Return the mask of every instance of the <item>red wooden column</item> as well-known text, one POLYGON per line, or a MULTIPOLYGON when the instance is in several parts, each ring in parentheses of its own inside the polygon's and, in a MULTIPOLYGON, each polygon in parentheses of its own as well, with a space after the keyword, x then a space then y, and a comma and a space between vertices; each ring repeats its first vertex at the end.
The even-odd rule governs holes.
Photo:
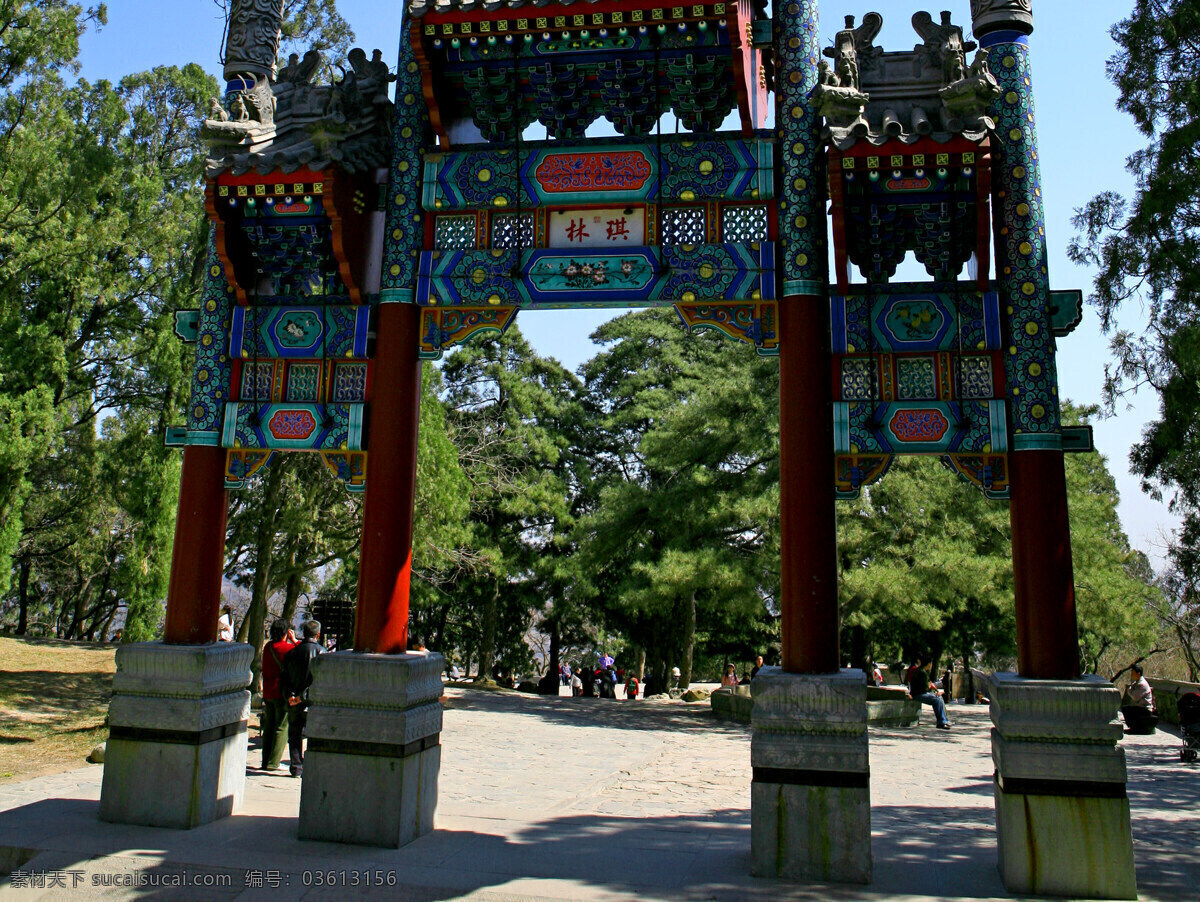
POLYGON ((786 298, 779 304, 780 430, 780 502, 782 567, 781 594, 783 670, 795 673, 836 673, 840 667, 836 515, 829 301, 823 297, 808 296, 786 298))
POLYGON ((219 610, 224 561, 228 496, 224 488, 226 452, 222 447, 190 446, 184 449, 182 476, 167 602, 164 641, 169 644, 205 644, 217 641, 219 610))
POLYGON ((1012 543, 1019 668, 1020 676, 1035 679, 1077 679, 1080 675, 1077 622, 1067 495, 1063 452, 1052 450, 1031 450, 1010 454, 1012 543))
POLYGON ((379 305, 375 359, 369 418, 367 478, 354 649, 388 654, 406 651, 411 572, 421 375, 419 352, 420 307, 409 303, 386 303, 379 305))

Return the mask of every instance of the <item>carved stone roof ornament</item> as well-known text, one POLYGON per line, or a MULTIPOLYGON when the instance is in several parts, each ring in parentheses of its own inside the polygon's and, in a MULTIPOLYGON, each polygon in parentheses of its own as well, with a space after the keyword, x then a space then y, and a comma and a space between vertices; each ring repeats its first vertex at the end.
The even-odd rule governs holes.
POLYGON ((860 86, 860 70, 864 68, 870 70, 875 59, 883 53, 882 48, 875 47, 873 42, 882 28, 883 20, 880 14, 871 12, 867 14, 862 25, 856 28, 854 15, 845 16, 845 28, 837 33, 833 48, 826 48, 824 55, 837 61, 835 69, 841 86, 858 90, 860 86))
POLYGON ((284 0, 232 0, 224 50, 224 71, 227 87, 224 107, 214 100, 203 134, 212 144, 255 150, 265 146, 275 135, 275 114, 277 104, 271 89, 281 34, 284 0))
POLYGON ((973 23, 973 30, 976 36, 982 36, 995 31, 1009 30, 1029 35, 1033 30, 1032 0, 972 0, 971 4, 973 23))
POLYGON ((342 71, 342 77, 331 84, 315 83, 322 64, 321 53, 311 49, 302 60, 294 54, 273 84, 264 82, 274 111, 271 133, 254 132, 255 120, 237 122, 244 92, 234 93, 227 122, 218 115, 205 123, 203 134, 211 146, 207 169, 211 178, 228 169, 238 174, 252 170, 265 174, 278 170, 286 173, 304 167, 318 171, 334 163, 349 172, 388 166, 394 110, 388 88, 395 79, 378 49, 369 60, 363 49, 355 48, 348 56, 349 67, 342 71), (235 127, 239 125, 250 132, 239 134, 235 127))
POLYGON ((238 174, 254 169, 263 174, 279 170, 286 173, 304 166, 317 171, 333 163, 348 171, 383 167, 390 161, 390 128, 394 112, 388 95, 390 83, 395 80, 378 49, 370 60, 362 49, 352 50, 341 79, 331 84, 315 84, 323 62, 320 52, 311 49, 302 59, 294 53, 276 77, 275 64, 279 46, 283 0, 233 0, 226 46, 227 92, 224 105, 215 99, 202 133, 210 146, 208 173, 214 177, 229 168, 238 174))
POLYGON ((818 86, 810 97, 810 105, 825 118, 830 127, 850 132, 861 137, 870 131, 863 113, 871 97, 860 90, 861 72, 864 67, 870 69, 876 59, 883 51, 872 44, 882 27, 882 17, 876 13, 869 13, 864 19, 863 25, 855 28, 855 16, 846 16, 844 29, 838 32, 832 48, 825 48, 824 55, 834 60, 834 64, 823 61, 819 64, 818 86))
POLYGON ((911 20, 922 41, 910 52, 885 52, 872 43, 884 24, 881 14, 869 13, 857 29, 851 16, 825 53, 835 64, 821 63, 819 83, 810 96, 810 103, 826 120, 826 140, 844 151, 861 139, 877 145, 896 138, 910 144, 926 136, 944 142, 958 136, 981 142, 994 124, 987 112, 1001 88, 989 70, 987 51, 980 51, 970 65, 966 56, 978 46, 965 38, 962 28, 954 23, 949 12, 942 12, 938 22, 928 12, 919 12, 911 20))
POLYGON ((924 64, 933 69, 942 67, 945 84, 950 85, 966 77, 966 53, 978 48, 977 43, 965 41, 962 27, 953 24, 950 11, 942 11, 940 24, 935 24, 930 14, 926 12, 916 13, 911 20, 914 28, 923 39, 923 44, 916 47, 916 52, 922 55, 924 64))

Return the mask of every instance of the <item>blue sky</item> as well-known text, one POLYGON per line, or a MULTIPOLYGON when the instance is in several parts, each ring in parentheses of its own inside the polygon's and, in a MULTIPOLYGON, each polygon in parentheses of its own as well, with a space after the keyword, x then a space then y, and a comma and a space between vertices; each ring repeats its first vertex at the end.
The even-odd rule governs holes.
MULTIPOLYGON (((1116 90, 1105 76, 1105 63, 1115 50, 1108 29, 1132 9, 1132 0, 1098 0, 1092 3, 1039 0, 1035 8, 1037 30, 1032 38, 1036 97, 1053 287, 1090 289, 1092 274, 1070 263, 1066 256, 1073 211, 1101 190, 1129 191, 1133 182, 1124 169, 1125 158, 1143 143, 1129 118, 1115 110, 1116 90)), ((197 62, 216 74, 224 20, 213 0, 109 0, 109 26, 82 38, 83 77, 117 79, 122 75, 159 65, 197 62)), ((1156 398, 1143 392, 1128 410, 1122 404, 1116 416, 1096 423, 1097 446, 1108 458, 1122 495, 1121 518, 1134 544, 1159 561, 1160 534, 1177 523, 1164 506, 1141 493, 1137 480, 1128 473, 1128 451, 1156 409, 1156 398)), ((537 350, 575 368, 594 353, 589 333, 612 314, 601 311, 550 311, 522 316, 521 329, 537 350)), ((1060 376, 1063 396, 1079 403, 1099 403, 1109 340, 1100 334, 1096 313, 1089 308, 1079 329, 1060 344, 1060 376)), ((919 41, 909 23, 912 13, 924 7, 913 0, 880 0, 865 6, 827 0, 821 4, 824 41, 830 43, 844 15, 880 11, 886 23, 877 43, 889 50, 909 48, 919 41)), ((386 58, 395 58, 403 0, 340 0, 339 8, 355 30, 360 46, 383 49, 386 58)), ((968 0, 942 0, 928 10, 953 9, 957 23, 970 22, 968 0)), ((1139 331, 1142 321, 1141 311, 1131 307, 1121 325, 1139 331)))

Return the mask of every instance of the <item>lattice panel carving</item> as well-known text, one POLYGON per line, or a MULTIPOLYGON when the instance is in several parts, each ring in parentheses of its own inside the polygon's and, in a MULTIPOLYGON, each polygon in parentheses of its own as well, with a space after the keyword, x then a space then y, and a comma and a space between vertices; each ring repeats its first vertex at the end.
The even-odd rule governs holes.
POLYGON ((274 366, 273 362, 245 363, 242 369, 240 395, 241 400, 268 402, 272 400, 274 366))
POLYGON ((962 397, 966 399, 988 399, 993 397, 994 389, 993 363, 990 357, 962 357, 959 363, 960 392, 962 397))
POLYGON ((294 363, 289 366, 288 378, 287 401, 292 402, 300 402, 315 403, 320 401, 321 363, 294 363))
POLYGON ((534 223, 532 214, 503 214, 494 216, 492 223, 491 246, 496 249, 528 249, 534 246, 534 223))
POLYGON ((439 216, 436 221, 435 232, 435 247, 439 250, 451 250, 472 249, 476 248, 476 224, 474 216, 439 216))
POLYGON ((704 209, 700 207, 689 207, 685 208, 667 208, 662 211, 661 222, 661 244, 666 245, 684 245, 693 246, 706 244, 706 218, 704 209))
POLYGON ((877 395, 876 380, 876 370, 873 359, 855 358, 843 358, 842 363, 842 395, 844 400, 867 400, 872 399, 877 395))
POLYGON ((722 209, 721 222, 724 243, 748 243, 768 240, 768 230, 767 211, 765 206, 753 205, 749 206, 727 206, 722 209))
POLYGON ((365 402, 368 365, 364 363, 339 363, 335 368, 333 386, 333 403, 346 403, 365 402))
POLYGON ((936 371, 934 359, 930 357, 900 358, 897 362, 897 378, 898 386, 897 397, 903 400, 935 400, 938 396, 936 371))

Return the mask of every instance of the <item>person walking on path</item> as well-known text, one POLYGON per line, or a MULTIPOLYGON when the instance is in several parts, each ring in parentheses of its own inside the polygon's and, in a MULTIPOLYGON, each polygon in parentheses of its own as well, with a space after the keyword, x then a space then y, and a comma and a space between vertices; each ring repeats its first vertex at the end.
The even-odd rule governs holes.
POLYGON ((638 696, 639 686, 639 682, 636 676, 631 672, 625 684, 626 696, 626 700, 636 700, 638 696))
POLYGON ((268 771, 279 770, 287 739, 288 719, 288 705, 281 686, 282 669, 284 658, 296 645, 295 636, 284 621, 277 620, 270 626, 270 642, 264 647, 261 672, 263 704, 261 726, 262 756, 262 769, 268 771))
POLYGON ((321 624, 313 619, 302 624, 303 641, 288 652, 283 662, 282 675, 282 688, 288 704, 288 729, 290 774, 295 777, 302 777, 304 731, 309 700, 309 688, 312 682, 311 666, 316 657, 326 651, 320 642, 321 624))
POLYGON ((932 684, 930 678, 930 671, 932 663, 927 656, 920 656, 917 664, 910 672, 910 682, 909 687, 912 698, 933 708, 938 729, 949 729, 952 725, 947 718, 945 707, 939 691, 932 684))

